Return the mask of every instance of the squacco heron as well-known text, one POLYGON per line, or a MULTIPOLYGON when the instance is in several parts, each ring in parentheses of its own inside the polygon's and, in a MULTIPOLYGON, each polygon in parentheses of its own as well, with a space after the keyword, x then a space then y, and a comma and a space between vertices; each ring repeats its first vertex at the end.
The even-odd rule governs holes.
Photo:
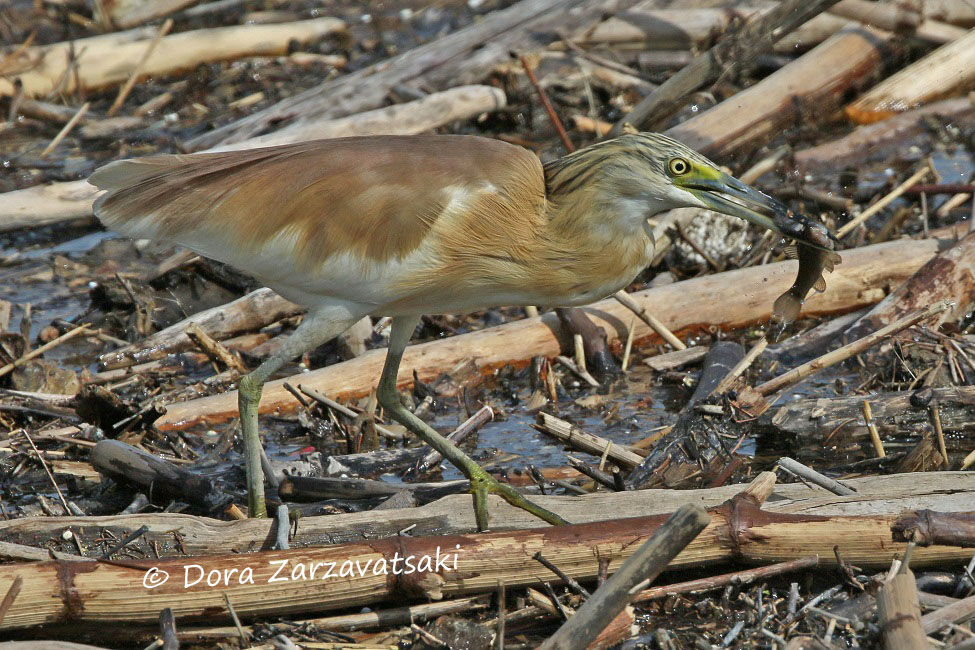
POLYGON ((778 202, 724 173, 697 152, 663 135, 641 132, 598 143, 545 165, 529 150, 493 139, 454 135, 350 137, 231 152, 157 156, 110 163, 93 173, 89 182, 106 191, 95 203, 94 212, 108 228, 127 235, 178 244, 251 273, 286 298, 308 307, 307 315, 279 351, 239 381, 238 401, 245 451, 250 516, 266 516, 257 414, 263 383, 287 362, 333 338, 366 315, 392 316, 392 329, 377 395, 387 414, 432 446, 470 478, 478 529, 488 527, 487 494, 492 493, 554 525, 566 522, 496 479, 402 404, 395 386, 403 353, 422 313, 466 312, 498 305, 576 306, 590 303, 624 288, 651 260, 655 245, 646 218, 662 211, 683 206, 706 208, 739 217, 790 236, 801 236, 802 228, 778 202))

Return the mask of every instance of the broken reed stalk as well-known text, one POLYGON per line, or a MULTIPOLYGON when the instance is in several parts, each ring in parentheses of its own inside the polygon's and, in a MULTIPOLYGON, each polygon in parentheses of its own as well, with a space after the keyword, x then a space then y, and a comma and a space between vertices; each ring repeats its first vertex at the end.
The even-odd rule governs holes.
POLYGON ((768 341, 766 337, 761 337, 752 347, 748 352, 728 373, 711 392, 712 395, 720 395, 729 391, 736 380, 754 361, 765 349, 768 345, 768 341))
POLYGON ((902 567, 901 571, 886 582, 880 589, 877 595, 877 607, 884 647, 888 650, 913 650, 930 647, 921 624, 921 612, 914 574, 907 567, 902 567))
POLYGON ((186 328, 185 333, 212 362, 227 369, 234 370, 241 373, 247 373, 248 369, 239 358, 224 346, 210 336, 196 322, 191 322, 186 328))
POLYGON ((62 128, 39 155, 40 159, 48 156, 74 128, 84 116, 90 107, 90 102, 85 102, 71 118, 62 128))
POLYGON ((886 454, 877 426, 873 419, 871 407, 868 400, 865 399, 860 406, 863 414, 865 425, 867 426, 876 454, 878 458, 885 458, 886 454))
POLYGON ((61 502, 65 510, 65 514, 71 514, 72 512, 51 471, 43 456, 35 445, 33 440, 25 428, 20 431, 28 441, 38 460, 45 471, 61 502))
POLYGON ((134 68, 125 83, 120 89, 118 94, 106 114, 107 117, 112 117, 120 108, 138 80, 141 75, 146 63, 161 41, 169 32, 173 26, 173 20, 169 17, 159 29, 151 41, 146 48, 142 56, 134 68))
POLYGON ((537 423, 531 426, 542 432, 553 436, 561 440, 567 445, 597 456, 605 456, 617 463, 627 467, 634 467, 640 464, 643 458, 639 455, 611 441, 589 433, 563 420, 544 412, 540 412, 537 417, 537 423))
POLYGON ((531 67, 530 63, 525 55, 520 55, 519 59, 524 69, 529 80, 539 97, 544 109, 557 132, 564 146, 568 153, 575 151, 575 147, 568 135, 561 121, 558 117, 546 93, 540 84, 531 67))
POLYGON ((922 309, 917 310, 869 335, 865 336, 793 369, 755 387, 756 392, 767 397, 773 393, 799 383, 821 370, 841 362, 869 348, 884 338, 907 328, 950 308, 952 304, 945 299, 922 309))
POLYGON ((629 123, 643 130, 651 129, 682 105, 693 91, 723 75, 734 75, 759 55, 771 50, 773 44, 795 28, 836 4, 840 0, 789 0, 778 5, 771 11, 748 22, 733 36, 722 39, 708 51, 698 56, 639 103, 615 125, 609 136, 614 137, 621 135, 624 123, 629 123))
POLYGON ((665 569, 669 562, 709 525, 711 518, 699 505, 687 504, 680 508, 596 591, 558 631, 540 646, 540 650, 556 650, 586 647, 629 603, 638 589, 652 581, 665 569))
MULTIPOLYGON (((297 387, 299 391, 323 405, 344 415, 351 418, 356 418, 359 414, 347 407, 333 400, 320 392, 300 384, 297 387)), ((403 439, 403 434, 392 431, 381 425, 375 424, 376 431, 385 438, 398 441, 403 439)))
POLYGON ((676 350, 683 350, 688 347, 678 338, 659 320, 655 317, 644 307, 623 290, 619 290, 614 296, 616 300, 629 309, 676 350))
POLYGON ((926 164, 924 166, 882 198, 867 208, 853 219, 849 222, 837 230, 836 235, 838 239, 843 237, 869 218, 884 208, 907 191, 930 172, 930 166, 926 164))
POLYGON ((654 587, 642 591, 634 597, 633 602, 639 603, 680 594, 699 593, 721 588, 730 585, 740 586, 786 573, 792 572, 814 567, 819 564, 819 555, 815 555, 774 564, 768 566, 749 569, 678 583, 654 587))
POLYGON ((937 404, 931 404, 928 408, 938 444, 939 451, 944 460, 947 469, 949 462, 939 409, 937 404))
MULTIPOLYGON (((448 439, 455 444, 459 444, 463 439, 492 420, 494 416, 494 412, 489 406, 485 405, 466 420, 456 427, 453 432, 447 435, 448 439)), ((435 466, 442 459, 442 455, 435 450, 431 449, 420 461, 416 467, 416 472, 423 472, 435 466)))
POLYGON ((17 367, 76 336, 85 332, 91 326, 88 324, 82 324, 74 329, 35 349, 27 353, 10 363, 0 368, 0 377, 6 375, 17 367))

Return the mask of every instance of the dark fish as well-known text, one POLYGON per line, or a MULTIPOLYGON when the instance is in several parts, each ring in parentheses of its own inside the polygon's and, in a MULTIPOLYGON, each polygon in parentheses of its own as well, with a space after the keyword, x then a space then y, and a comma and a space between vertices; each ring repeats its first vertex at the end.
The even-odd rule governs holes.
POLYGON ((775 301, 772 314, 774 321, 785 325, 796 320, 805 299, 811 288, 819 292, 826 290, 826 283, 822 274, 824 270, 830 272, 834 271, 834 265, 840 263, 841 257, 833 251, 833 241, 827 229, 820 224, 804 219, 803 231, 797 238, 797 254, 799 265, 797 276, 793 285, 775 301), (814 246, 803 242, 811 242, 814 246))

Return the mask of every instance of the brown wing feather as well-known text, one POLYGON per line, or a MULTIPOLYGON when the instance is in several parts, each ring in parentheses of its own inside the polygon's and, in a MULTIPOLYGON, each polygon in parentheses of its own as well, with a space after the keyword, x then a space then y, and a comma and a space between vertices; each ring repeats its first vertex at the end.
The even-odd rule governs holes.
MULTIPOLYGON (((95 214, 109 227, 130 235, 169 240, 190 247, 205 239, 259 253, 270 240, 282 234, 294 236, 296 261, 317 264, 336 253, 349 252, 371 261, 401 258, 417 248, 443 210, 447 188, 471 189, 490 183, 501 188, 510 177, 541 166, 536 156, 527 150, 495 140, 468 136, 380 136, 322 140, 274 147, 218 153, 162 156, 114 162, 94 172, 89 181, 108 192, 96 201, 95 214)), ((204 252, 219 259, 220 255, 210 250, 204 252)))

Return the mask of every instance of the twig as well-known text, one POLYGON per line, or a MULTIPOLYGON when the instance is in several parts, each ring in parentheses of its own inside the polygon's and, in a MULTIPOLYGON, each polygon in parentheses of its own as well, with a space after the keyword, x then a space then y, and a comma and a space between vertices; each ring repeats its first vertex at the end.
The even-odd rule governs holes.
POLYGON ((871 440, 878 458, 886 458, 886 453, 877 427, 872 417, 872 411, 868 400, 864 400, 861 404, 861 408, 864 418, 864 420, 870 434, 871 440))
POLYGON ((635 320, 631 319, 627 334, 624 350, 621 362, 621 369, 624 373, 628 368, 631 357, 633 343, 635 332, 635 320))
POLYGON ((56 482, 54 477, 42 455, 37 448, 26 429, 22 429, 21 432, 28 441, 30 445, 49 478, 65 510, 65 514, 71 514, 72 510, 70 509, 66 500, 56 482))
POLYGON ((76 328, 37 348, 27 353, 10 363, 0 368, 0 377, 4 376, 19 366, 53 348, 80 334, 85 332, 90 326, 89 324, 84 324, 76 328))
POLYGON ((164 36, 170 31, 173 25, 173 19, 167 19, 156 33, 152 40, 146 48, 141 58, 133 69, 125 84, 121 87, 117 96, 106 114, 108 117, 112 117, 122 105, 134 86, 142 72, 142 70, 149 58, 155 50, 164 36))
POLYGON ((626 292, 622 290, 613 295, 615 299, 630 310, 645 323, 673 347, 677 350, 684 350, 688 347, 679 339, 659 320, 647 311, 645 307, 641 305, 626 292))
POLYGON ((531 425, 538 430, 558 438, 567 444, 589 453, 596 455, 605 454, 615 462, 628 467, 635 467, 644 459, 637 454, 609 440, 591 434, 565 421, 546 413, 542 412, 537 415, 537 424, 531 425))
POLYGON ((826 368, 845 360, 872 346, 882 339, 950 308, 952 303, 943 299, 926 308, 919 309, 871 334, 863 337, 797 367, 756 387, 755 390, 765 397, 781 389, 791 386, 826 368))
POLYGON ((753 568, 690 581, 655 587, 642 591, 634 597, 633 602, 643 602, 679 594, 692 593, 699 593, 710 590, 721 588, 727 585, 744 585, 762 579, 817 566, 819 562, 819 555, 806 557, 762 567, 753 568))
MULTIPOLYGON (((494 413, 490 407, 485 405, 466 420, 459 425, 449 434, 445 437, 456 445, 463 441, 467 436, 476 431, 493 419, 494 413)), ((435 466, 442 459, 442 455, 435 450, 431 450, 418 462, 414 469, 414 473, 422 473, 435 466)))
POLYGON ((247 373, 248 369, 238 357, 202 329, 198 323, 192 322, 185 329, 186 336, 195 343, 206 356, 213 362, 241 373, 247 373))
POLYGON ((574 361, 564 356, 558 355, 556 360, 591 386, 594 387, 599 387, 600 383, 587 371, 578 367, 574 361))
MULTIPOLYGON (((359 417, 356 412, 313 389, 305 387, 299 384, 297 388, 301 392, 329 408, 352 418, 359 417)), ((391 440, 403 440, 403 435, 378 424, 375 424, 376 429, 379 434, 391 440)))
POLYGON ((525 55, 520 55, 519 59, 523 67, 530 82, 535 89, 550 120, 557 131, 560 138, 566 150, 570 153, 575 151, 575 147, 571 140, 562 123, 555 112, 553 107, 546 93, 539 83, 525 55))
POLYGON ((74 128, 84 116, 90 107, 90 102, 85 102, 44 149, 39 155, 40 159, 48 156, 74 128))
POLYGON ((854 490, 841 483, 822 474, 788 457, 783 457, 777 462, 777 466, 794 475, 819 486, 835 494, 843 496, 857 494, 854 490))
POLYGON ((585 598, 589 598, 591 594, 570 576, 566 574, 542 555, 541 551, 537 551, 532 557, 560 578, 568 586, 577 593, 581 595, 585 598))
MULTIPOLYGON (((240 636, 242 648, 249 642, 249 637, 243 628, 239 618, 233 606, 229 596, 225 591, 223 594, 228 611, 240 636)), ((287 506, 280 506, 285 508, 287 506)))
POLYGON ((946 467, 948 466, 949 462, 939 409, 937 404, 931 404, 928 408, 935 432, 939 450, 945 462, 946 467))
POLYGON ((699 505, 683 505, 671 516, 654 535, 639 547, 622 565, 577 611, 557 632, 540 646, 540 650, 551 650, 587 647, 599 634, 631 601, 637 588, 655 579, 671 560, 693 540, 710 522, 710 517, 699 505))
POLYGON ((149 527, 146 525, 142 525, 137 530, 132 532, 115 545, 102 554, 103 559, 109 558, 114 554, 121 550, 149 531, 149 527))
POLYGON ((897 198, 904 194, 907 189, 914 185, 922 178, 930 172, 930 168, 926 163, 922 168, 882 198, 862 212, 849 222, 837 230, 836 235, 839 239, 843 237, 869 218, 881 210, 897 198))

